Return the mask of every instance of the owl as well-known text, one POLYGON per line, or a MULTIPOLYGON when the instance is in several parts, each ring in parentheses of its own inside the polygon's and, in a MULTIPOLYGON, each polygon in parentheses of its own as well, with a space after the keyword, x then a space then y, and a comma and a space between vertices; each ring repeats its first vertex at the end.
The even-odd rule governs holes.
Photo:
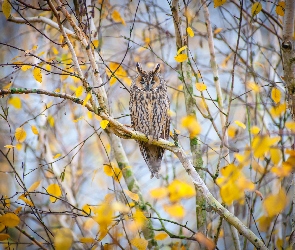
MULTIPOLYGON (((130 101, 129 106, 131 118, 131 123, 134 130, 139 131, 147 135, 148 138, 157 139, 161 138, 166 140, 169 138, 170 122, 170 118, 168 114, 170 103, 167 92, 167 88, 165 80, 160 76, 160 64, 157 64, 153 70, 148 72, 144 71, 139 63, 136 64, 136 69, 138 73, 136 77, 133 81, 130 90, 130 101)), ((164 150, 163 148, 144 142, 139 142, 140 151, 151 172, 151 179, 155 176, 159 179, 159 173, 164 150)))

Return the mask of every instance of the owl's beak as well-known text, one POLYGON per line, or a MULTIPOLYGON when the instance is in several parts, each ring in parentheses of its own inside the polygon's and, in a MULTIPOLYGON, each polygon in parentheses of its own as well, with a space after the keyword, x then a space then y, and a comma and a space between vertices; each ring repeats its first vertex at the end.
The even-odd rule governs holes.
POLYGON ((147 83, 146 86, 146 91, 150 91, 151 89, 151 84, 147 83))

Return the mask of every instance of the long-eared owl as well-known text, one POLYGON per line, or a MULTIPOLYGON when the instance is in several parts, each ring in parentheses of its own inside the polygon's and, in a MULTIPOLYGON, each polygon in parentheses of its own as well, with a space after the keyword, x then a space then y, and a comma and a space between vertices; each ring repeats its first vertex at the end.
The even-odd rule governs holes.
MULTIPOLYGON (((136 64, 136 69, 138 73, 131 86, 130 91, 130 100, 129 107, 131 115, 131 123, 134 130, 139 131, 145 134, 150 138, 157 139, 161 138, 167 140, 169 137, 170 123, 170 119, 168 112, 170 104, 167 92, 167 88, 165 80, 160 76, 160 64, 157 64, 153 70, 148 72, 144 71, 139 63, 136 64)), ((164 150, 163 148, 144 142, 139 142, 140 151, 151 172, 151 179, 154 176, 159 179, 159 173, 164 150)))

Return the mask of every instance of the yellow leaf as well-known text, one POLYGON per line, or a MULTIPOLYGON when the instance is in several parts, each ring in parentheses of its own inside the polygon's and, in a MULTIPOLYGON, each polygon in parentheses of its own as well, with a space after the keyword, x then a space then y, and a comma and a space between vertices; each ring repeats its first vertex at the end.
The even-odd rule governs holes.
POLYGON ((87 204, 85 204, 82 208, 83 211, 86 211, 84 212, 83 213, 87 215, 91 213, 91 206, 90 206, 87 204))
POLYGON ((79 98, 82 94, 84 89, 83 86, 80 86, 76 89, 75 93, 76 97, 78 97, 79 98))
POLYGON ((178 204, 174 204, 170 205, 165 205, 163 206, 165 211, 171 216, 174 217, 180 218, 184 217, 185 213, 185 211, 182 205, 178 204))
POLYGON ((12 105, 14 108, 19 109, 23 106, 22 105, 21 101, 19 97, 12 97, 8 100, 8 104, 12 105))
POLYGON ((190 37, 194 37, 194 32, 191 27, 188 27, 187 30, 187 32, 190 37))
POLYGON ((23 194, 17 198, 23 201, 28 205, 32 207, 35 206, 33 204, 30 200, 26 198, 24 194, 23 194))
POLYGON ((41 56, 46 52, 44 51, 43 51, 38 54, 36 55, 40 57, 41 56))
POLYGON ((8 234, 4 234, 0 233, 0 241, 8 240, 7 239, 11 236, 8 234))
POLYGON ((24 142, 25 138, 26 140, 26 132, 23 127, 20 127, 16 129, 15 133, 15 137, 17 141, 21 143, 24 142))
MULTIPOLYGON (((46 188, 48 189, 46 189, 49 194, 52 195, 57 196, 55 197, 60 197, 62 193, 62 192, 58 184, 51 184, 46 188)), ((50 196, 50 200, 52 203, 56 202, 57 198, 50 196)))
POLYGON ((105 203, 100 204, 96 209, 96 216, 92 218, 99 224, 100 228, 100 233, 99 240, 101 240, 107 233, 108 232, 107 229, 112 223, 113 219, 113 214, 114 212, 112 208, 109 204, 104 202, 105 203))
POLYGON ((89 237, 82 237, 78 240, 82 243, 94 243, 97 241, 93 238, 89 237))
POLYGON ((5 229, 5 225, 1 223, 0 224, 0 232, 1 232, 5 229))
POLYGON ((295 156, 295 150, 293 150, 289 148, 286 149, 286 154, 289 154, 291 156, 295 156))
POLYGON ((247 88, 255 92, 255 93, 259 93, 260 91, 260 87, 257 83, 253 82, 247 82, 246 87, 247 85, 247 88))
POLYGON ((179 62, 180 63, 186 61, 188 57, 187 56, 186 54, 180 54, 174 57, 175 61, 179 62))
POLYGON ((253 160, 252 165, 253 170, 261 174, 264 174, 265 170, 261 165, 259 165, 257 161, 253 160))
POLYGON ((279 106, 271 107, 270 112, 270 113, 272 116, 274 118, 282 116, 286 111, 287 106, 286 103, 282 103, 282 104, 277 105, 279 106))
POLYGON ((237 129, 233 126, 229 126, 227 132, 230 138, 234 138, 236 135, 237 129))
POLYGON ((277 142, 281 140, 280 136, 271 138, 267 135, 263 136, 256 135, 253 139, 252 144, 252 148, 254 152, 254 157, 259 158, 263 157, 269 151, 270 147, 277 143, 277 142))
POLYGON ((212 250, 216 249, 214 248, 216 247, 214 242, 210 239, 206 237, 203 233, 198 232, 198 233, 195 234, 194 237, 198 242, 199 243, 203 246, 205 246, 205 249, 212 250))
POLYGON ((214 31, 214 35, 218 34, 219 33, 224 29, 222 28, 216 28, 214 31))
POLYGON ((190 134, 190 138, 193 138, 199 134, 200 134, 201 130, 201 126, 200 125, 197 121, 195 117, 191 115, 182 118, 181 123, 182 126, 187 129, 190 134))
MULTIPOLYGON (((127 75, 127 73, 119 63, 111 62, 109 66, 110 69, 113 73, 116 69, 116 74, 118 74, 118 76, 122 77, 126 77, 127 75)), ((107 74, 110 76, 112 73, 109 71, 107 71, 107 74)))
POLYGON ((92 229, 96 224, 96 222, 91 218, 89 218, 84 222, 83 227, 86 231, 87 229, 87 231, 92 229))
POLYGON ((91 94, 89 93, 88 93, 85 99, 86 100, 84 100, 82 105, 85 106, 90 99, 91 98, 91 94))
POLYGON ((275 216, 279 214, 285 207, 287 203, 287 197, 285 192, 282 188, 278 193, 279 194, 274 194, 270 195, 266 198, 265 198, 263 202, 263 206, 267 213, 269 217, 275 216))
POLYGON ((12 58, 12 63, 16 65, 19 65, 24 63, 21 61, 13 61, 13 60, 12 58))
POLYGON ((62 155, 59 153, 57 154, 54 156, 53 155, 53 159, 56 159, 60 157, 62 155))
POLYGON ((133 215, 133 222, 129 225, 129 229, 132 231, 136 231, 141 230, 144 226, 147 220, 147 219, 144 214, 140 209, 136 209, 136 211, 133 215))
POLYGON ((271 92, 271 97, 273 101, 277 104, 279 102, 280 102, 281 97, 281 93, 279 89, 275 88, 273 88, 271 92))
POLYGON ((36 126, 32 125, 31 128, 32 132, 36 135, 40 134, 39 133, 39 132, 36 126))
MULTIPOLYGON (((9 209, 10 207, 10 203, 11 205, 10 200, 7 196, 8 195, 4 195, 4 199, 5 197, 4 202, 4 206, 8 207, 9 209)), ((1 229, 0 231, 1 233, 1 229)))
POLYGON ((226 0, 214 0, 214 8, 216 8, 223 5, 225 2, 226 4, 226 0))
POLYGON ((128 77, 123 77, 123 81, 129 86, 131 86, 132 82, 132 81, 133 80, 128 77))
POLYGON ((205 84, 198 82, 195 84, 197 90, 201 91, 201 92, 207 89, 207 86, 205 84))
POLYGON ((246 179, 244 175, 238 167, 233 164, 230 164, 225 167, 221 169, 221 171, 222 177, 217 177, 216 182, 220 187, 220 194, 222 198, 223 201, 228 205, 229 205, 234 201, 236 200, 243 204, 244 198, 244 191, 247 190, 254 190, 255 186, 254 184, 246 179))
POLYGON ((108 126, 109 122, 108 120, 102 120, 100 123, 101 128, 104 129, 108 126))
POLYGON ((187 46, 186 45, 184 46, 179 49, 178 48, 177 55, 179 55, 183 50, 187 49, 187 46))
POLYGON ((55 120, 53 116, 52 115, 48 115, 47 120, 50 126, 53 127, 55 123, 55 120))
POLYGON ((236 153, 234 154, 235 158, 239 161, 240 165, 245 166, 249 165, 250 163, 250 151, 246 151, 248 152, 245 152, 245 154, 240 154, 236 153))
POLYGON ((56 88, 54 91, 54 92, 59 93, 60 93, 60 88, 56 88))
POLYGON ((59 52, 56 47, 52 47, 52 51, 54 55, 57 55, 59 52))
POLYGON ((257 2, 253 4, 251 9, 251 13, 253 17, 254 16, 258 14, 262 9, 262 6, 260 2, 257 2))
POLYGON ((12 10, 11 4, 6 0, 4 0, 2 4, 2 9, 3 13, 6 18, 7 19, 8 19, 11 13, 11 8, 12 10))
POLYGON ((280 16, 284 16, 285 12, 285 2, 282 1, 278 2, 278 3, 276 7, 276 13, 280 16))
POLYGON ((283 248, 284 246, 284 240, 280 238, 279 237, 276 241, 276 249, 285 249, 283 248))
POLYGON ((16 147, 17 150, 21 150, 22 148, 22 144, 21 143, 17 143, 15 147, 16 147))
POLYGON ((54 235, 54 246, 56 250, 66 250, 71 249, 71 247, 73 242, 73 238, 72 231, 68 228, 60 228, 62 229, 57 229, 54 235))
POLYGON ((244 129, 246 129, 246 125, 245 124, 241 122, 236 120, 235 123, 235 124, 244 129))
POLYGON ((292 165, 289 164, 285 162, 284 161, 281 167, 272 167, 271 172, 275 174, 277 176, 281 178, 282 178, 286 177, 290 175, 292 171, 293 170, 292 165))
POLYGON ((116 84, 117 79, 116 78, 112 76, 110 79, 110 86, 112 86, 115 82, 116 84))
POLYGON ((1 223, 6 226, 9 227, 15 227, 19 224, 20 220, 18 216, 16 214, 12 213, 7 213, 1 216, 0 217, 0 223, 1 223))
POLYGON ((31 68, 33 67, 30 65, 23 65, 21 68, 22 71, 26 71, 31 68))
POLYGON ((114 167, 114 177, 115 181, 119 182, 119 181, 122 177, 122 170, 121 172, 120 168, 116 167, 114 167))
POLYGON ((113 193, 109 193, 105 195, 104 199, 104 203, 108 204, 112 203, 115 198, 115 194, 113 193))
POLYGON ((114 174, 112 167, 113 166, 107 165, 104 166, 104 171, 107 176, 111 176, 111 178, 114 174))
POLYGON ((150 193, 151 197, 155 199, 161 199, 165 198, 168 194, 169 193, 168 189, 164 187, 159 187, 161 188, 156 188, 151 190, 150 193))
POLYGON ((130 241, 133 246, 135 247, 139 250, 146 250, 148 245, 148 241, 143 238, 135 238, 130 241))
POLYGON ((45 67, 46 70, 51 71, 51 65, 50 64, 46 64, 45 67))
POLYGON ((40 184, 41 182, 41 180, 39 181, 34 182, 30 187, 29 186, 28 192, 32 192, 36 190, 40 184))
POLYGON ((187 199, 195 196, 195 188, 192 186, 182 181, 175 179, 169 184, 168 188, 170 201, 173 202, 179 201, 181 199, 187 199))
POLYGON ((168 237, 168 234, 164 232, 160 233, 159 233, 155 235, 154 239, 157 240, 163 240, 168 237))
POLYGON ((22 209, 22 207, 18 207, 14 212, 16 214, 18 214, 22 209))
POLYGON ((99 46, 99 40, 93 40, 92 43, 95 49, 96 48, 99 46))
POLYGON ((259 224, 259 229, 263 232, 267 232, 269 230, 271 223, 273 219, 273 217, 263 216, 261 217, 257 220, 259 224))
POLYGON ((40 82, 41 84, 42 82, 42 73, 40 68, 36 67, 33 69, 33 75, 36 81, 40 82))
POLYGON ((295 133, 295 122, 293 121, 289 121, 285 123, 285 127, 289 129, 294 133, 295 133))
POLYGON ((128 197, 129 196, 132 200, 137 201, 139 200, 139 195, 128 190, 124 189, 125 195, 126 193, 128 197))
POLYGON ((260 128, 256 126, 252 126, 250 130, 253 135, 257 135, 260 131, 260 128))
POLYGON ((112 19, 116 22, 120 22, 124 25, 126 25, 125 20, 123 19, 118 11, 114 10, 112 13, 112 19))
POLYGON ((276 148, 270 148, 269 152, 270 154, 271 161, 272 161, 274 165, 276 165, 280 162, 282 158, 282 154, 280 149, 276 148))
POLYGON ((94 118, 93 117, 93 113, 89 111, 87 113, 87 117, 90 119, 94 118))
POLYGON ((6 145, 3 147, 8 148, 10 149, 16 147, 13 145, 6 145))

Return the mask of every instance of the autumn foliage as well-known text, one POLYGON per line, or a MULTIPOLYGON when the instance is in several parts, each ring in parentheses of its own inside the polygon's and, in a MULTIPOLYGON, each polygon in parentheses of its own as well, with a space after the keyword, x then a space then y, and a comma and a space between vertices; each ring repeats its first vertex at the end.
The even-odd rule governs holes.
POLYGON ((0 113, 0 242, 5 249, 213 249, 224 249, 230 245, 234 248, 291 249, 294 230, 293 220, 295 151, 294 146, 295 123, 289 111, 285 91, 281 44, 283 36, 286 2, 261 2, 217 0, 211 1, 115 1, 110 0, 88 1, 3 1, 0 16, 2 31, 0 42, 1 52, 0 113), (149 142, 149 136, 130 132, 129 104, 129 91, 135 72, 135 63, 140 61, 147 69, 161 63, 161 73, 167 82, 171 106, 168 114, 171 118, 170 142, 154 142, 166 149, 159 180, 149 178, 148 168, 139 152, 137 140, 149 142))

